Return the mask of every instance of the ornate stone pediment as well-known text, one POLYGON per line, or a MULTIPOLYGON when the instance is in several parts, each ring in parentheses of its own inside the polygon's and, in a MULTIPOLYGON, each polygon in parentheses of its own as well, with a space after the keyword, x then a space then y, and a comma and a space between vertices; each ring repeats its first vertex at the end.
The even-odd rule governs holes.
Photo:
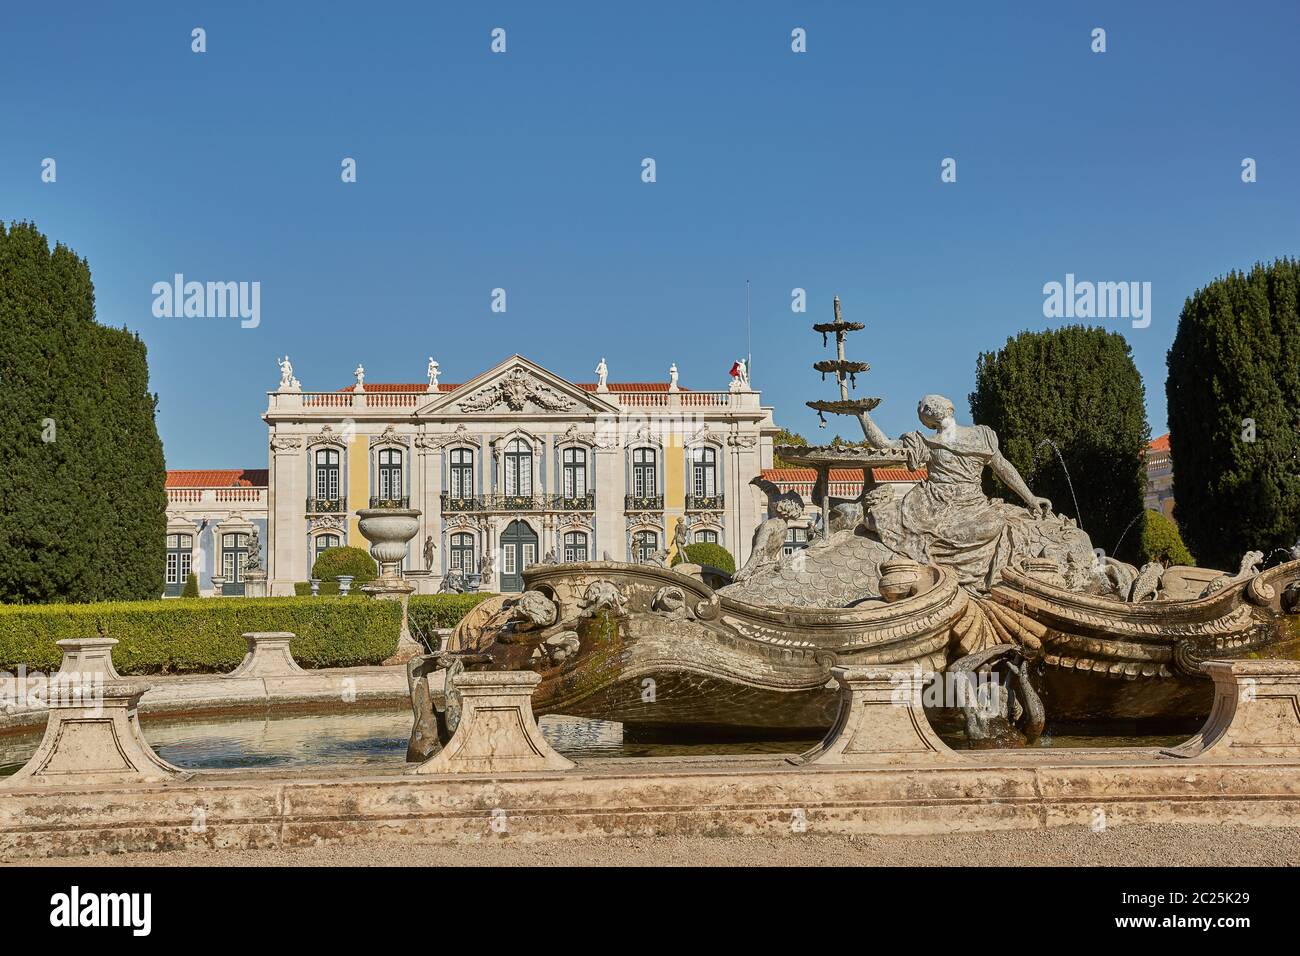
POLYGON ((335 431, 329 424, 325 424, 317 435, 311 436, 307 441, 307 446, 310 447, 320 444, 330 444, 345 448, 347 444, 346 436, 342 433, 335 431))
POLYGON ((369 443, 371 447, 382 444, 391 444, 406 445, 408 442, 408 437, 398 433, 393 425, 389 424, 379 436, 370 436, 369 443))
POLYGON ((476 448, 481 447, 481 440, 469 431, 463 423, 459 423, 454 431, 449 434, 420 435, 415 438, 415 446, 423 449, 441 449, 453 445, 468 445, 476 448))
POLYGON ((712 444, 720 446, 723 444, 723 436, 717 432, 713 431, 707 422, 702 424, 686 443, 688 447, 704 444, 712 444))
POLYGON ((524 367, 517 365, 503 376, 457 403, 461 411, 470 413, 501 409, 517 412, 523 411, 531 406, 545 411, 565 411, 573 409, 578 403, 572 398, 560 393, 524 367))

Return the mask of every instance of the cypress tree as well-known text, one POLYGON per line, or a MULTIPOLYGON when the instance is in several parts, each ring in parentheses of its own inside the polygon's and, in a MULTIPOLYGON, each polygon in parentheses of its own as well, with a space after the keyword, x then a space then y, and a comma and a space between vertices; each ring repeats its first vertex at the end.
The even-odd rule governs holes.
MULTIPOLYGON (((1050 498, 1057 513, 1071 515, 1092 537, 1094 546, 1111 553, 1120 543, 1118 557, 1128 560, 1136 555, 1140 530, 1127 530, 1143 513, 1145 449, 1149 439, 1143 384, 1124 336, 1103 329, 1072 326, 1039 332, 1023 332, 1008 341, 1001 351, 982 353, 977 362, 975 390, 969 396, 973 421, 992 427, 999 437, 1001 452, 1020 472, 1035 494, 1050 498), (1060 460, 1048 441, 1060 449, 1060 460)), ((987 492, 1019 504, 1019 499, 988 472, 987 492)))
POLYGON ((1168 353, 1167 393, 1176 519, 1185 542, 1203 565, 1234 570, 1245 551, 1290 547, 1300 531, 1300 318, 1297 314, 1300 262, 1281 258, 1267 266, 1256 264, 1248 274, 1233 272, 1208 284, 1185 301, 1173 344, 1168 353))
POLYGON ((129 332, 104 328, 95 321, 93 284, 87 263, 59 243, 51 252, 46 238, 30 222, 0 226, 0 474, 0 602, 36 602, 147 598, 161 594, 165 541, 165 472, 154 417, 156 399, 147 392, 148 373, 143 344, 129 332))

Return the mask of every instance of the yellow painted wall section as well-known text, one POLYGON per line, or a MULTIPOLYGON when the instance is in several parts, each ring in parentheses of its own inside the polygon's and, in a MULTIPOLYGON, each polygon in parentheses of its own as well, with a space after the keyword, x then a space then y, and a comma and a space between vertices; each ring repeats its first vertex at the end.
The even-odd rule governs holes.
POLYGON ((663 545, 669 552, 670 561, 676 550, 673 541, 673 534, 676 523, 676 517, 684 513, 685 503, 685 476, 683 464, 684 456, 683 446, 679 442, 678 436, 671 436, 665 441, 664 452, 665 533, 667 539, 663 545))
MULTIPOLYGON (((367 435, 358 434, 353 437, 348 454, 348 510, 354 513, 369 506, 369 439, 367 435)), ((348 545, 368 549, 369 544, 359 531, 356 517, 351 517, 348 526, 348 545)))

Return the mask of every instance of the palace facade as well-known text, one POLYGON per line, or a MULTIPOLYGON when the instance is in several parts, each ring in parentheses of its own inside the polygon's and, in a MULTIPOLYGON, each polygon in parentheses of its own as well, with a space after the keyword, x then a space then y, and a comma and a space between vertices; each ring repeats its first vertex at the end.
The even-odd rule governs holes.
POLYGON ((724 391, 694 391, 678 384, 675 365, 663 383, 609 383, 602 359, 597 383, 570 382, 518 354, 461 384, 439 383, 439 367, 431 361, 426 383, 368 384, 359 366, 354 384, 335 391, 303 391, 285 360, 280 387, 268 394, 269 463, 263 557, 272 595, 293 595, 295 582, 307 581, 316 556, 340 544, 368 547, 357 526, 357 511, 369 507, 412 507, 421 512, 419 533, 411 543, 404 573, 422 592, 435 591, 449 572, 484 573, 483 589, 521 591, 523 569, 534 562, 595 560, 650 561, 673 557, 677 520, 684 521, 688 541, 721 543, 741 565, 748 557, 753 533, 767 511, 765 496, 749 482, 772 462, 773 417, 743 373, 724 391))

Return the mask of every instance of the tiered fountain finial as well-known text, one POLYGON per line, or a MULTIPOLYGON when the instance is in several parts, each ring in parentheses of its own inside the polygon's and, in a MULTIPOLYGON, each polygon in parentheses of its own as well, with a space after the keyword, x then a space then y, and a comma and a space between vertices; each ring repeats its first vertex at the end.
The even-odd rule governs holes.
POLYGON ((826 426, 825 413, 856 416, 862 412, 868 412, 880 404, 880 398, 849 399, 850 384, 856 389, 856 374, 868 372, 871 366, 865 362, 847 360, 845 350, 845 340, 848 333, 866 328, 863 323, 843 321, 840 301, 837 295, 833 300, 834 322, 814 324, 813 329, 822 334, 824 346, 827 342, 827 335, 832 332, 835 336, 837 357, 832 360, 825 360, 814 363, 814 368, 822 373, 823 381, 827 373, 834 373, 839 387, 840 397, 838 401, 808 401, 807 405, 818 412, 821 428, 826 426))

